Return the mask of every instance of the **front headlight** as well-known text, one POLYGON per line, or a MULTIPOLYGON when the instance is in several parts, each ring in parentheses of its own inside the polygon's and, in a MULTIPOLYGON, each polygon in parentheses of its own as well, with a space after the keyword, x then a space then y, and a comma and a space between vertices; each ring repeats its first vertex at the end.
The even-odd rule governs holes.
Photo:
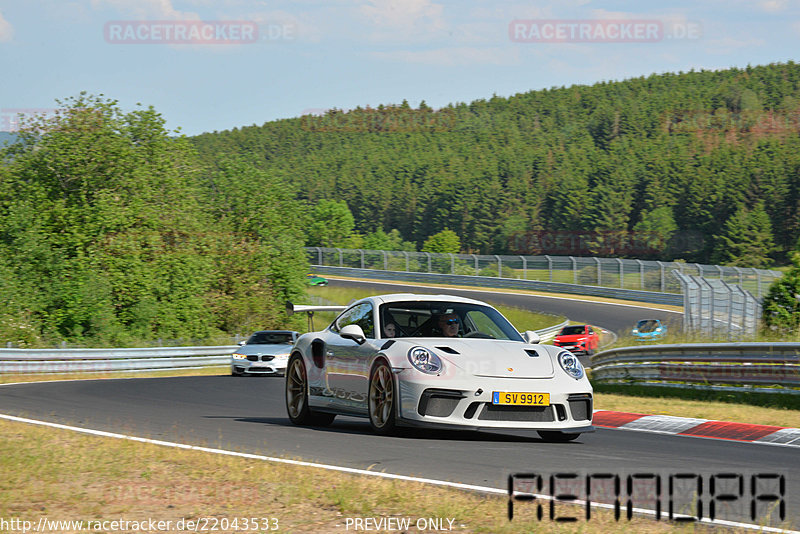
POLYGON ((416 369, 424 373, 431 374, 436 374, 440 372, 442 368, 442 361, 436 354, 426 348, 417 346, 410 349, 408 353, 408 360, 416 369))
POLYGON ((247 355, 246 355, 239 353, 233 353, 232 356, 235 359, 247 359, 247 355))
POLYGON ((632 334, 637 334, 639 333, 638 329, 634 328, 632 331, 632 334))
POLYGON ((569 352, 561 352, 558 356, 558 360, 560 365, 565 372, 577 380, 583 378, 584 374, 584 370, 580 362, 576 356, 569 352))

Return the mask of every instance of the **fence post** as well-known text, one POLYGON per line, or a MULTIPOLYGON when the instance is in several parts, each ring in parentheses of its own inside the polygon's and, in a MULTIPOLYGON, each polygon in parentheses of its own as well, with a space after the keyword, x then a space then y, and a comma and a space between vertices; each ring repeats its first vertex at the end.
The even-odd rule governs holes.
POLYGON ((498 255, 494 255, 495 259, 496 258, 498 265, 498 277, 502 278, 502 263, 501 259, 498 255))
POLYGON ((322 248, 320 247, 314 247, 317 249, 318 253, 318 265, 322 266, 323 264, 323 259, 322 248))
POLYGON ((660 290, 663 294, 665 291, 665 266, 662 261, 657 261, 660 267, 660 290))
POLYGON ((343 267, 343 257, 342 250, 338 248, 334 249, 337 250, 339 254, 339 261, 340 267, 343 267))
POLYGON ((548 263, 549 281, 551 282, 553 281, 552 262, 552 261, 549 255, 545 255, 544 257, 545 257, 548 263))
MULTIPOLYGON (((732 341, 733 329, 733 292, 731 287, 726 283, 722 279, 722 283, 728 291, 728 335, 727 337, 728 341, 732 341)), ((742 315, 742 319, 744 322, 744 315, 742 315)))
POLYGON ((422 252, 427 256, 427 263, 428 271, 426 271, 430 274, 432 270, 431 261, 431 257, 430 253, 426 252, 422 252))
POLYGON ((624 289, 624 273, 623 260, 619 258, 615 258, 618 262, 619 266, 620 288, 620 289, 624 289))
POLYGON ((578 284, 577 263, 575 257, 571 256, 569 256, 570 259, 572 264, 573 278, 573 282, 575 285, 579 285, 578 284))
POLYGON ((470 255, 474 258, 474 260, 475 276, 479 276, 479 261, 477 255, 473 254, 470 255))
POLYGON ((523 266, 523 279, 527 280, 527 261, 525 257, 524 256, 520 256, 521 260, 522 258, 523 266))
POLYGON ((383 255, 384 270, 388 270, 388 255, 387 251, 382 251, 383 255))
POLYGON ((409 259, 409 255, 407 251, 403 251, 403 253, 405 257, 405 262, 406 266, 405 271, 408 272, 409 272, 410 268, 409 259))
POLYGON ((756 272, 757 278, 757 289, 758 287, 757 296, 759 302, 762 301, 762 289, 761 287, 762 279, 760 271, 757 269, 752 269, 756 272))
POLYGON ((358 249, 360 250, 360 254, 361 268, 362 270, 365 269, 364 249, 358 249))
POLYGON ((733 269, 737 272, 739 280, 738 284, 741 288, 743 285, 743 274, 741 268, 737 267, 733 267, 733 269))
POLYGON ((451 258, 451 274, 455 274, 455 256, 453 253, 449 253, 451 258))
POLYGON ((597 284, 598 286, 602 286, 602 278, 601 280, 602 272, 602 268, 600 260, 596 257, 592 258, 595 260, 597 267, 597 284))
POLYGON ((634 260, 639 264, 640 280, 640 290, 645 290, 644 277, 644 265, 642 261, 637 259, 638 260, 634 260))

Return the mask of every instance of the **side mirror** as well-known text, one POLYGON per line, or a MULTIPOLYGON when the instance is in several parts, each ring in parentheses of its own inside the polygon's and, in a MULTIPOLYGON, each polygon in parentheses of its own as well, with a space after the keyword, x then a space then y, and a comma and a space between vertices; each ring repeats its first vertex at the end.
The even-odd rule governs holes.
POLYGON ((538 333, 534 331, 529 330, 522 333, 522 336, 525 342, 531 344, 538 344, 540 341, 540 337, 538 333))
POLYGON ((349 339, 354 341, 360 345, 367 341, 363 331, 361 327, 355 324, 351 324, 346 326, 345 326, 340 330, 339 334, 342 338, 349 339))

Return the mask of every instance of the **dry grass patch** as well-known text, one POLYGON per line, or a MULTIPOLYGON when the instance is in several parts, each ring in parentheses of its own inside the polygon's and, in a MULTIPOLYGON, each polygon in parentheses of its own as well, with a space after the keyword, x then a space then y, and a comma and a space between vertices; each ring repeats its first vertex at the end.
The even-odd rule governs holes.
MULTIPOLYGON (((0 480, 0 517, 37 521, 43 515, 52 520, 145 520, 170 521, 208 519, 232 521, 236 518, 277 518, 280 532, 346 533, 346 518, 396 518, 453 520, 453 531, 502 533, 537 532, 551 533, 570 532, 692 532, 705 527, 681 527, 644 518, 615 522, 609 513, 596 513, 591 521, 568 525, 535 520, 535 506, 518 502, 513 523, 507 520, 506 499, 414 483, 343 474, 324 470, 182 450, 122 440, 92 436, 0 420, 0 467, 4 475, 0 480)), ((582 510, 577 507, 572 515, 582 517, 582 510)), ((563 514, 571 513, 565 504, 563 514)))
POLYGON ((71 380, 104 379, 137 378, 192 376, 212 376, 230 374, 230 366, 212 366, 196 369, 134 372, 115 372, 51 373, 13 374, 0 374, 0 384, 36 382, 71 380))

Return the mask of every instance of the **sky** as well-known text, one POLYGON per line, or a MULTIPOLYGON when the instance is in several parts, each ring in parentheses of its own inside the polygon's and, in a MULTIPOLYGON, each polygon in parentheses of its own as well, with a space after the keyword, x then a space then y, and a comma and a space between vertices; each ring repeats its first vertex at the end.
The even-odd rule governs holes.
POLYGON ((124 111, 136 109, 137 104, 152 106, 164 116, 168 128, 190 135, 234 128, 336 108, 343 109, 408 102, 415 107, 423 100, 431 107, 528 92, 533 90, 645 76, 655 73, 736 67, 800 60, 800 0, 595 1, 591 0, 299 0, 295 1, 221 0, 0 0, 0 130, 15 130, 18 113, 47 113, 58 105, 55 101, 86 92, 118 100, 124 111))

